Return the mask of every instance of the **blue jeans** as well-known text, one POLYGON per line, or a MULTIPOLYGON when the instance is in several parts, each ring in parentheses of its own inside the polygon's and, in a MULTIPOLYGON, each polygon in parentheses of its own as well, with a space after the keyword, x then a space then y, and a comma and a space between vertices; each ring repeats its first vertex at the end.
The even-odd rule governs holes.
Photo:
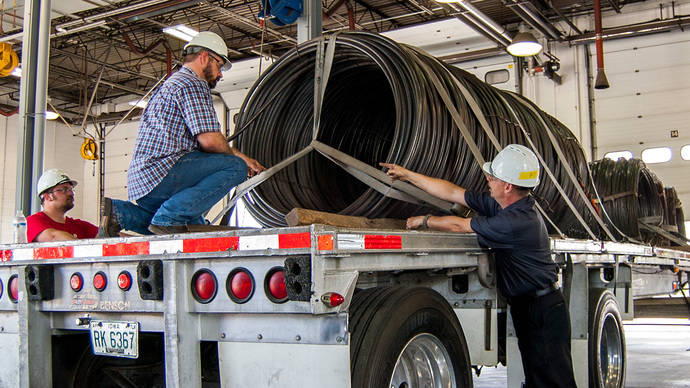
POLYGON ((243 182, 247 176, 247 166, 242 159, 234 155, 207 153, 195 151, 185 155, 176 162, 163 180, 150 192, 137 200, 135 204, 131 202, 113 199, 113 211, 121 228, 143 234, 151 234, 148 230, 149 224, 164 226, 170 226, 205 223, 203 215, 234 187, 243 182))

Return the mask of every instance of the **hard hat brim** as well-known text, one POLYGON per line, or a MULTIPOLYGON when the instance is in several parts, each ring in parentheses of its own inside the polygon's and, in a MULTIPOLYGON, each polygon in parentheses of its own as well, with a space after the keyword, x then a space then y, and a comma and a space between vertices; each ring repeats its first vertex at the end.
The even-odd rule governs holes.
POLYGON ((495 177, 495 175, 493 173, 491 166, 491 162, 485 162, 482 167, 483 171, 487 174, 493 176, 491 177, 495 177))

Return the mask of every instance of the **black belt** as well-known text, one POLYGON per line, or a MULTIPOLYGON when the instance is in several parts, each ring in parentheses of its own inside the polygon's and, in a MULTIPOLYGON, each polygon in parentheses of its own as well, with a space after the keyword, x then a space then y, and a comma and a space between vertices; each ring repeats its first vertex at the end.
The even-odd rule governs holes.
POLYGON ((535 297, 533 298, 544 296, 550 294, 550 293, 559 289, 557 283, 553 283, 548 286, 549 287, 528 292, 524 295, 526 296, 535 297))

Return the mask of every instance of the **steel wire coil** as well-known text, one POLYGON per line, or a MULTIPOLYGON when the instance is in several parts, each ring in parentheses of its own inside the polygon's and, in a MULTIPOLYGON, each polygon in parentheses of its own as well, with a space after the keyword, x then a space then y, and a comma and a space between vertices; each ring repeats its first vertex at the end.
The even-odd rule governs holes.
POLYGON ((629 237, 639 241, 656 245, 665 245, 669 242, 657 234, 640 228, 638 222, 641 221, 647 224, 660 227, 665 223, 666 206, 663 186, 657 176, 647 168, 644 162, 638 159, 627 160, 622 158, 616 161, 605 158, 591 163, 590 168, 602 202, 611 219, 609 225, 612 221, 619 230, 615 232, 619 238, 629 237))
MULTIPOLYGON (((318 140, 372 166, 382 161, 398 164, 426 175, 443 178, 471 190, 482 191, 488 188, 484 175, 425 70, 425 64, 436 74, 449 94, 484 158, 490 160, 497 153, 456 84, 456 80, 470 92, 502 146, 512 143, 528 144, 518 123, 523 124, 539 153, 591 229, 599 236, 600 231, 592 215, 585 208, 585 201, 577 193, 545 131, 552 131, 577 178, 577 182, 588 194, 593 192, 591 178, 582 148, 570 131, 562 124, 537 108, 538 113, 549 128, 544 128, 534 113, 521 102, 522 97, 489 86, 471 74, 441 62, 415 49, 378 35, 362 32, 350 32, 339 35, 323 103, 318 140), (512 115, 501 96, 515 112, 517 118, 512 115)), ((265 165, 272 166, 306 147, 312 141, 315 60, 318 40, 311 40, 286 53, 270 67, 251 88, 241 108, 237 123, 237 128, 247 128, 237 138, 237 148, 261 161, 265 165)), ((353 216, 406 218, 412 215, 431 213, 435 210, 387 198, 362 183, 316 152, 311 152, 252 190, 244 198, 250 213, 265 227, 285 226, 284 215, 296 206, 353 216)), ((544 173, 534 195, 561 230, 571 237, 589 237, 550 180, 544 173)))

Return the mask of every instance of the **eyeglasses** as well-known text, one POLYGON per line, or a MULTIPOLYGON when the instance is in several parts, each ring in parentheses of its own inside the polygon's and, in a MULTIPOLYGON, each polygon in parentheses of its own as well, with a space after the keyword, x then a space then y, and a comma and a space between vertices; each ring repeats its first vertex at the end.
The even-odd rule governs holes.
POLYGON ((74 192, 73 187, 64 187, 60 188, 57 188, 50 191, 49 193, 60 192, 65 193, 74 192))
POLYGON ((214 60, 217 65, 219 70, 221 69, 224 63, 224 61, 215 57, 215 56, 210 53, 208 53, 208 56, 212 59, 214 60))

